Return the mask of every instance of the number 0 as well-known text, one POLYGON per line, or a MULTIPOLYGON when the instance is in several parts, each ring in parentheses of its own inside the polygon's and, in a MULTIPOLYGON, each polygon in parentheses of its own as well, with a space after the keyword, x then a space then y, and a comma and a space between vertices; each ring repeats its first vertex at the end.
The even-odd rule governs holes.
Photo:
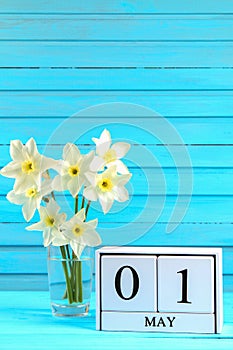
POLYGON ((125 300, 129 300, 134 298, 138 292, 139 288, 139 278, 137 273, 135 269, 130 266, 122 266, 117 272, 115 278, 115 288, 117 293, 120 297, 121 298, 125 300), (121 288, 121 276, 124 269, 127 269, 125 268, 130 269, 131 273, 132 271, 133 281, 133 287, 131 295, 129 297, 125 297, 122 293, 121 288))

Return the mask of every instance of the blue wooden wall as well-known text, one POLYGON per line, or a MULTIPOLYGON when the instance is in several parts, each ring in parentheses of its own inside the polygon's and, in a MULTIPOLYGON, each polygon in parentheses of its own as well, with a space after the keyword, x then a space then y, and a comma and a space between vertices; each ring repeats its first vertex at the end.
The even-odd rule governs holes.
MULTIPOLYGON (((1 0, 0 7, 0 126, 0 167, 9 162, 9 141, 18 137, 25 142, 33 135, 42 151, 54 130, 70 116, 87 107, 102 103, 117 102, 135 103, 153 109, 168 120, 180 134, 190 154, 193 167, 193 195, 188 211, 181 224, 170 234, 166 234, 166 227, 177 197, 177 171, 172 160, 167 154, 166 146, 147 138, 142 140, 136 132, 132 136, 139 142, 145 143, 158 160, 164 172, 167 184, 167 195, 164 209, 156 224, 141 238, 133 244, 159 245, 220 246, 224 248, 224 290, 233 290, 233 140, 233 0, 227 0, 175 0, 154 0, 66 1, 44 0, 1 0)), ((46 250, 42 247, 41 233, 25 231, 25 224, 19 208, 7 202, 5 196, 12 186, 12 180, 0 178, 0 206, 1 210, 0 227, 0 289, 29 289, 42 290, 47 288, 46 263, 46 250)), ((129 206, 118 215, 100 216, 100 227, 119 227, 119 234, 126 234, 126 226, 143 208, 147 194, 141 169, 132 165, 134 194, 129 206)), ((140 163, 155 179, 149 194, 155 207, 161 194, 156 179, 160 170, 145 159, 140 163)), ((135 116, 129 113, 124 115, 116 110, 111 110, 113 120, 107 114, 98 119, 98 123, 120 122, 124 116, 124 123, 136 123, 135 116)), ((84 129, 93 126, 93 115, 87 114, 77 119, 84 129)), ((114 129, 114 137, 118 138, 135 132, 123 126, 114 129)), ((58 155, 63 144, 52 143, 47 155, 58 155)), ((153 206, 138 227, 143 231, 153 215, 153 206)), ((145 113, 143 122, 149 129, 152 118, 145 113)), ((185 145, 177 143, 170 146, 177 153, 185 145)), ((180 205, 182 211, 182 197, 184 204, 188 193, 182 192, 180 205)), ((189 171, 180 160, 180 166, 184 173, 189 171)), ((88 137, 81 146, 88 150, 88 137)), ((132 154, 137 154, 137 149, 132 146, 132 154)), ((143 117, 139 115, 137 123, 141 123, 143 117)))

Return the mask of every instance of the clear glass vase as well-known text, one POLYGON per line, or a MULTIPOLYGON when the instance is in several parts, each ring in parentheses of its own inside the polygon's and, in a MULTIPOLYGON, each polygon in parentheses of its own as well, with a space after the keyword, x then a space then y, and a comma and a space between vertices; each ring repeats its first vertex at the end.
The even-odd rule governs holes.
POLYGON ((88 315, 91 295, 92 287, 93 265, 93 250, 89 247, 85 248, 79 261, 73 254, 72 250, 69 246, 55 247, 51 245, 48 248, 48 275, 52 312, 54 316, 62 316, 75 317, 88 315))

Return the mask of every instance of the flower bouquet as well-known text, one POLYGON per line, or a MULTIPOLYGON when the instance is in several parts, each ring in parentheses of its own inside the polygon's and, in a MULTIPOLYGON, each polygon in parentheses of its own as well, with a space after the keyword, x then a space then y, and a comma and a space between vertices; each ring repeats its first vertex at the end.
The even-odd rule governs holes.
POLYGON ((128 192, 125 185, 131 177, 128 169, 121 160, 129 150, 130 144, 123 142, 112 143, 110 132, 105 129, 98 138, 92 138, 96 148, 87 154, 82 154, 76 144, 68 143, 63 148, 63 159, 57 160, 46 157, 38 152, 36 144, 33 138, 29 139, 24 146, 20 140, 12 140, 10 146, 10 153, 12 161, 0 171, 3 176, 15 179, 13 190, 7 194, 7 199, 17 205, 21 205, 24 218, 27 222, 31 220, 38 209, 40 220, 25 228, 29 230, 43 231, 43 242, 45 247, 49 247, 49 262, 48 267, 52 309, 54 315, 86 315, 88 312, 91 288, 92 266, 90 256, 87 252, 87 247, 94 247, 101 244, 101 238, 96 230, 98 222, 97 218, 87 221, 87 215, 93 201, 99 201, 104 214, 108 213, 112 206, 114 201, 123 202, 128 200, 128 192), (70 193, 74 200, 74 214, 71 218, 67 218, 67 214, 61 211, 59 200, 61 196, 56 193, 61 191, 70 193))

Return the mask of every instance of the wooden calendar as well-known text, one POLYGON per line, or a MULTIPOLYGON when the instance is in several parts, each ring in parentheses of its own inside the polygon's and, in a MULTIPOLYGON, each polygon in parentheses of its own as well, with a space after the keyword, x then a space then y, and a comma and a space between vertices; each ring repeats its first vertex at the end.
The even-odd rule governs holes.
POLYGON ((195 248, 143 247, 105 247, 96 251, 96 330, 127 331, 163 332, 213 333, 221 333, 223 320, 222 293, 222 250, 218 248, 195 248))

